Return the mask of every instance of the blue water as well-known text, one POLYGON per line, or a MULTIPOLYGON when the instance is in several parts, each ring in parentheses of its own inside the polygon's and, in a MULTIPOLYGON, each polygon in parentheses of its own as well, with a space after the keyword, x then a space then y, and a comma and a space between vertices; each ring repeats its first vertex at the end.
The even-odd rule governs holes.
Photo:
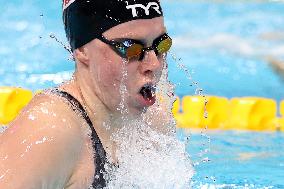
MULTIPOLYGON (((172 1, 166 6, 166 22, 170 32, 179 40, 175 44, 175 52, 193 72, 193 76, 200 84, 207 94, 230 97, 239 96, 261 96, 280 100, 284 98, 284 90, 274 90, 284 86, 284 82, 267 64, 266 57, 272 57, 279 59, 283 59, 284 53, 284 35, 284 3, 268 1, 183 1, 172 1)), ((192 94, 195 88, 185 86, 185 82, 181 82, 182 83, 176 92, 181 95, 192 94)), ((183 81, 184 76, 173 66, 170 68, 176 72, 170 75, 172 80, 176 83, 183 81)))
MULTIPOLYGON (((163 4, 166 24, 170 34, 174 39, 174 45, 172 53, 181 58, 181 62, 189 68, 191 75, 206 94, 229 97, 240 96, 261 96, 275 99, 279 101, 284 99, 284 80, 267 65, 267 57, 272 57, 276 59, 284 59, 284 4, 279 1, 225 1, 165 0, 163 4)), ((66 43, 61 16, 61 1, 18 0, 6 1, 0 0, 0 86, 19 86, 33 90, 49 87, 69 78, 74 68, 74 63, 68 59, 70 55, 56 42, 50 38, 50 34, 55 34, 57 38, 66 43)), ((284 138, 283 134, 220 132, 207 134, 211 137, 210 141, 199 133, 193 134, 188 146, 188 151, 196 164, 193 188, 262 188, 266 187, 279 188, 284 188, 284 164, 283 155, 284 138), (210 151, 203 155, 198 155, 210 147, 210 151), (205 162, 198 164, 203 158, 205 162)), ((194 94, 196 89, 178 67, 175 61, 169 56, 169 78, 176 86, 176 93, 180 96, 194 94)))
MULTIPOLYGON (((168 31, 175 40, 173 53, 182 58, 182 62, 192 71, 194 80, 198 82, 206 94, 230 97, 237 96, 261 96, 275 99, 279 101, 284 98, 284 90, 274 90, 284 87, 284 81, 267 64, 266 57, 272 57, 283 60, 284 52, 284 3, 273 1, 258 1, 254 0, 249 2, 243 1, 181 1, 168 0, 163 3, 168 31)), ((67 73, 71 73, 74 67, 74 63, 68 60, 69 55, 61 46, 48 36, 53 32, 61 41, 66 42, 61 16, 61 6, 60 1, 45 2, 37 0, 30 0, 22 1, 18 0, 8 1, 1 0, 0 13, 1 26, 0 31, 1 38, 0 43, 0 55, 1 59, 0 76, 0 85, 13 85, 20 86, 34 90, 51 86, 60 82, 60 78, 68 78, 67 73), (47 75, 57 73, 57 75, 47 75)), ((175 62, 170 59, 170 79, 178 85, 176 91, 179 96, 194 94, 195 88, 188 85, 188 81, 177 67, 175 62)))
MULTIPOLYGON (((200 134, 192 134, 190 140, 189 139, 188 151, 196 165, 195 168, 197 173, 193 178, 193 188, 211 187, 216 188, 246 188, 266 188, 264 187, 284 189, 284 153, 283 149, 284 143, 284 133, 262 133, 240 132, 222 132, 218 131, 214 132, 210 132, 206 132, 206 136, 200 136, 200 134), (210 143, 208 143, 208 138, 210 139, 210 143)), ((181 130, 179 137, 182 139, 186 136, 181 130)))

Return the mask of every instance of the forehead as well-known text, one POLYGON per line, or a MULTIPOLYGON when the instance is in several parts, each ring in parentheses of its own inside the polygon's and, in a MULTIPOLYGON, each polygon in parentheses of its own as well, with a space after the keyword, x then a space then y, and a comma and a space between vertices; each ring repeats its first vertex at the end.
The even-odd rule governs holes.
POLYGON ((104 36, 111 39, 120 38, 125 38, 142 39, 146 39, 150 38, 154 39, 158 36, 166 32, 166 29, 164 25, 164 21, 163 17, 156 17, 158 18, 148 19, 143 19, 130 21, 116 26, 110 29, 103 33, 104 36))

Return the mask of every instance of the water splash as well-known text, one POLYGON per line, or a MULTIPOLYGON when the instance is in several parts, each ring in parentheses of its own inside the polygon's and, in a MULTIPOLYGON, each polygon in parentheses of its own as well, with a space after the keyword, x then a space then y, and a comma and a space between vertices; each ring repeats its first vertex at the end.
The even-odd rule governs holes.
POLYGON ((127 96, 128 92, 126 85, 126 82, 128 74, 127 69, 127 65, 129 61, 125 59, 123 59, 122 64, 122 78, 120 83, 119 92, 121 99, 120 103, 119 104, 117 109, 122 114, 124 121, 126 118, 129 113, 129 112, 126 101, 127 96))
POLYGON ((48 36, 52 39, 53 39, 59 44, 66 50, 67 50, 70 55, 70 56, 68 60, 76 61, 75 60, 75 59, 71 48, 69 44, 65 44, 55 36, 56 35, 52 33, 48 36))
POLYGON ((178 68, 180 69, 186 74, 186 78, 191 82, 190 86, 196 88, 195 93, 195 95, 203 96, 206 100, 206 96, 203 93, 203 89, 199 86, 198 82, 197 82, 193 79, 192 75, 187 67, 182 63, 182 59, 181 58, 177 58, 176 55, 175 56, 172 52, 168 53, 170 54, 175 63, 177 63, 178 68))
POLYGON ((168 66, 166 61, 166 57, 165 54, 163 58, 164 64, 164 65, 160 79, 158 83, 157 82, 157 87, 156 92, 158 96, 157 101, 154 105, 150 107, 146 113, 142 115, 143 120, 147 123, 149 124, 153 118, 157 116, 157 112, 161 113, 160 114, 158 118, 162 120, 162 122, 160 121, 158 126, 162 127, 167 130, 165 131, 168 132, 175 133, 176 123, 176 122, 173 115, 171 110, 174 102, 175 102, 176 98, 175 94, 174 93, 174 87, 175 87, 168 79, 168 66))
POLYGON ((0 134, 4 132, 8 127, 6 126, 0 125, 0 134))
POLYGON ((142 120, 135 120, 124 123, 124 127, 122 128, 112 136, 112 140, 117 144, 117 149, 116 154, 119 166, 115 166, 112 164, 107 164, 106 167, 107 174, 105 175, 108 182, 107 189, 122 188, 126 189, 129 188, 145 188, 158 189, 163 188, 167 189, 174 188, 190 188, 191 177, 193 176, 193 170, 191 162, 186 152, 184 143, 176 139, 175 135, 170 134, 166 135, 162 134, 155 130, 149 125, 142 120))
MULTIPOLYGON (((204 103, 204 118, 207 119, 209 114, 207 110, 208 98, 204 93, 203 89, 199 86, 199 83, 194 80, 190 71, 182 62, 182 59, 177 57, 176 55, 171 52, 169 53, 171 57, 177 65, 178 68, 185 73, 186 77, 190 82, 189 86, 191 87, 195 87, 195 95, 197 95, 203 97, 205 102, 204 103)), ((202 138, 203 136, 206 140, 206 142, 201 144, 205 149, 200 151, 197 155, 199 158, 198 160, 194 162, 194 165, 198 165, 201 163, 207 162, 211 161, 207 158, 209 157, 204 157, 205 155, 209 153, 211 148, 210 143, 210 137, 207 133, 208 126, 206 126, 200 131, 202 138), (203 161, 206 160, 208 161, 203 161)), ((184 142, 185 140, 188 145, 190 142, 190 136, 185 136, 184 142)))

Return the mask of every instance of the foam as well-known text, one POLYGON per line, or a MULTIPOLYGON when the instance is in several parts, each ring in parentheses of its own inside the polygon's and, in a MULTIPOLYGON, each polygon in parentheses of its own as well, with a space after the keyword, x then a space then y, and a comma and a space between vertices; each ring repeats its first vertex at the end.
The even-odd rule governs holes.
POLYGON ((190 160, 185 150, 185 144, 176 139, 175 135, 168 135, 162 134, 152 128, 147 124, 140 120, 135 120, 127 123, 117 132, 112 136, 112 140, 117 144, 117 149, 116 153, 119 165, 120 166, 115 167, 108 164, 106 167, 107 174, 105 175, 109 183, 108 184, 107 188, 111 189, 114 188, 149 188, 154 189, 165 188, 190 188, 191 177, 193 176, 194 171, 190 160))

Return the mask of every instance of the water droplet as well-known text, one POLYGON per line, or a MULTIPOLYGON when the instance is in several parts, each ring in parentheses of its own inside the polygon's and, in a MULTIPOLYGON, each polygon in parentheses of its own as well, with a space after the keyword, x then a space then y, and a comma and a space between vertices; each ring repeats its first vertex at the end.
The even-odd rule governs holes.
POLYGON ((29 114, 28 119, 33 120, 35 120, 36 117, 32 114, 29 114))

